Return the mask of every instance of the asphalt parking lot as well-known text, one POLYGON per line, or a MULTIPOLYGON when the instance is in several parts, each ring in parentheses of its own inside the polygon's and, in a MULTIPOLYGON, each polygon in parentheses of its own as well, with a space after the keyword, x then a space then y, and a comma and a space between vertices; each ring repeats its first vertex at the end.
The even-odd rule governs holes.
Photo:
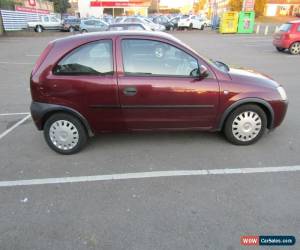
MULTIPOLYGON (((164 133, 104 134, 91 139, 87 147, 77 155, 67 156, 59 155, 50 150, 28 115, 30 102, 29 76, 35 60, 50 40, 55 39, 56 34, 40 37, 0 37, 0 246, 0 250, 13 249, 114 249, 150 250, 159 249, 213 249, 217 250, 258 249, 240 246, 240 236, 245 235, 294 235, 298 241, 295 246, 284 249, 300 249, 300 174, 299 170, 300 160, 300 56, 292 56, 287 53, 278 53, 271 44, 272 36, 242 35, 221 35, 209 32, 175 32, 174 35, 188 44, 204 56, 220 60, 232 65, 242 66, 263 72, 271 76, 285 87, 289 98, 289 109, 283 125, 264 136, 257 144, 245 147, 233 146, 226 141, 221 134, 193 132, 164 133), (42 185, 34 185, 32 181, 23 186, 18 186, 22 181, 40 179, 42 185), (242 173, 247 168, 256 168, 255 173, 242 173), (172 170, 177 176, 162 176, 172 170), (78 182, 68 183, 73 177, 79 177, 78 182), (89 181, 89 176, 98 176, 95 181, 89 181), (17 181, 9 187, 4 185, 10 181, 17 181), (181 171, 189 171, 194 174, 183 175, 181 171), (155 178, 147 178, 152 172, 156 173, 155 178), (135 176, 131 173, 145 173, 135 176), (283 172, 280 167, 287 167, 283 172)), ((273 247, 269 249, 283 249, 273 247)))

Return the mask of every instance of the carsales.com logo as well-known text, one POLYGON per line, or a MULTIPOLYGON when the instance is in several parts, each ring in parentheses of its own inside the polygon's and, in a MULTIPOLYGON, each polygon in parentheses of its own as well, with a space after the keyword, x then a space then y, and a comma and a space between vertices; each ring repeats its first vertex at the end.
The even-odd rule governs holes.
POLYGON ((241 236, 241 242, 240 242, 242 246, 290 246, 295 245, 296 241, 296 238, 293 236, 241 236))

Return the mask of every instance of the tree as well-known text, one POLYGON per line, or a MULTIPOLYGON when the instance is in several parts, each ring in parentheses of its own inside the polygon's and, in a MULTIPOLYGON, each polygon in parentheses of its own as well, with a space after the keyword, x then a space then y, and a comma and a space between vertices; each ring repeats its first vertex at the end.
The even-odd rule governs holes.
POLYGON ((0 9, 13 10, 14 10, 14 8, 17 3, 15 1, 11 0, 0 0, 0 9))
POLYGON ((197 13, 202 10, 203 10, 204 7, 207 1, 205 0, 199 0, 199 1, 194 3, 194 9, 195 13, 197 13))
POLYGON ((255 3, 254 8, 256 16, 256 17, 264 15, 264 12, 266 4, 266 0, 256 0, 255 3))
POLYGON ((67 9, 71 7, 71 6, 69 2, 69 0, 51 0, 52 3, 53 1, 54 7, 54 11, 61 14, 62 16, 62 14, 67 12, 67 9))
POLYGON ((230 0, 228 6, 231 11, 241 11, 243 6, 243 0, 230 0))

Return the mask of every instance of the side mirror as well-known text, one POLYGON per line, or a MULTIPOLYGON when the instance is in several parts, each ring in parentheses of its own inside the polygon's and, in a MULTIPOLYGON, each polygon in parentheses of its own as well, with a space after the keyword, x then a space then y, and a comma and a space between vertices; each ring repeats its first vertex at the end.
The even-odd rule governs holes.
POLYGON ((201 64, 199 71, 200 71, 199 74, 200 72, 199 77, 201 79, 203 79, 209 76, 209 72, 206 66, 202 65, 201 64))

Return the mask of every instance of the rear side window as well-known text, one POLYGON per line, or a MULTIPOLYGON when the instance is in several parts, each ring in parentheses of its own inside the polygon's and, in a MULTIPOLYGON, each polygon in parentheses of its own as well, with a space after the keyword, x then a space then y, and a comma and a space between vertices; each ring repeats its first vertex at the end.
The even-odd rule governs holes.
POLYGON ((83 45, 78 48, 74 50, 63 58, 57 65, 54 69, 53 73, 56 75, 113 75, 113 63, 112 40, 107 40, 105 41, 99 41, 90 43, 83 45))
POLYGON ((285 32, 289 31, 292 25, 290 23, 286 23, 282 25, 281 25, 279 29, 280 31, 284 31, 285 32))

